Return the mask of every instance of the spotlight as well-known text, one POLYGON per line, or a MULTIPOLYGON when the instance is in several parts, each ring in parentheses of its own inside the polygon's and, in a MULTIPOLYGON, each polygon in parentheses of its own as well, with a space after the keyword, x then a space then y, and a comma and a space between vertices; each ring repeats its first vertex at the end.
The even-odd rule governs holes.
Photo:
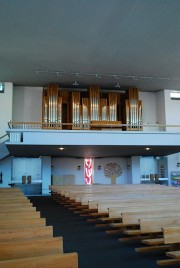
POLYGON ((80 84, 76 81, 74 81, 73 86, 78 86, 80 84))
POLYGON ((120 88, 121 87, 119 83, 118 82, 115 86, 115 88, 120 88))

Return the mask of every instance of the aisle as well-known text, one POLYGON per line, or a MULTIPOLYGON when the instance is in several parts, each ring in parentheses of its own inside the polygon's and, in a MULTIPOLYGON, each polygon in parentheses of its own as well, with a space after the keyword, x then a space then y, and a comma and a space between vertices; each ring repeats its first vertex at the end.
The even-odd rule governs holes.
POLYGON ((54 232, 54 236, 63 236, 64 242, 64 252, 77 252, 79 257, 79 268, 136 268, 134 267, 143 268, 157 268, 156 260, 164 258, 164 253, 159 252, 139 254, 135 252, 134 248, 141 245, 133 242, 129 243, 119 242, 117 237, 106 234, 104 229, 97 227, 92 223, 88 223, 85 219, 63 207, 63 206, 54 202, 51 197, 45 196, 35 196, 33 197, 29 197, 34 206, 36 206, 37 210, 41 211, 41 216, 46 218, 47 225, 53 225, 54 232))

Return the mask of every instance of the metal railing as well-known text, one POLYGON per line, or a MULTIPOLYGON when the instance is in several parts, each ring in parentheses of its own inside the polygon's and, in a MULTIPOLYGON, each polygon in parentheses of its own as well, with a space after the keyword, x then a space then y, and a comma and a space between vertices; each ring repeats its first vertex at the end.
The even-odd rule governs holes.
POLYGON ((8 135, 9 134, 4 134, 4 135, 0 137, 0 143, 4 142, 6 140, 5 137, 8 138, 9 138, 8 135))
POLYGON ((105 121, 105 123, 100 122, 100 123, 96 122, 95 124, 93 123, 83 123, 79 122, 73 123, 53 123, 33 122, 13 122, 9 121, 8 124, 9 129, 37 129, 41 130, 43 129, 48 130, 46 129, 53 130, 93 130, 112 130, 139 131, 163 131, 176 130, 178 133, 180 130, 180 125, 174 125, 154 124, 138 124, 140 123, 134 124, 130 124, 112 123, 109 121, 105 121))

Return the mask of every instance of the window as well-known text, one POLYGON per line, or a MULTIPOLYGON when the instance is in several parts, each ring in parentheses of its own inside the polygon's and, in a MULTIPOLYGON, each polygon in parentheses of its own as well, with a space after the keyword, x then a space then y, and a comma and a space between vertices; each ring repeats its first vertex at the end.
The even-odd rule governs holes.
POLYGON ((0 82, 0 93, 4 93, 4 83, 0 82))
POLYGON ((170 96, 172 100, 180 100, 180 91, 172 91, 171 93, 170 91, 170 96))

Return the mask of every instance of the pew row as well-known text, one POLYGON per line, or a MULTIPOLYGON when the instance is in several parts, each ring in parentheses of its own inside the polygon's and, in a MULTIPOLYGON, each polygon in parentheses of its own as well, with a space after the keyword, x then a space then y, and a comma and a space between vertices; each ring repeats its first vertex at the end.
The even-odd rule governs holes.
MULTIPOLYGON (((28 240, 9 241, 7 242, 0 242, 0 261, 5 260, 12 259, 27 258, 25 257, 42 256, 48 254, 48 255, 58 253, 63 253, 63 238, 61 237, 50 237, 46 238, 45 237, 41 238, 35 238, 28 240)), ((0 262, 0 266, 1 268, 1 264, 0 262)))
POLYGON ((74 252, 70 253, 60 254, 60 253, 43 256, 32 257, 17 259, 2 261, 0 262, 1 268, 12 268, 16 267, 21 268, 38 268, 40 267, 47 268, 51 267, 56 268, 78 268, 78 257, 77 253, 72 253, 74 252))
POLYGON ((25 227, 42 226, 46 226, 46 219, 44 218, 29 218, 31 219, 26 219, 22 220, 20 219, 8 221, 9 220, 0 221, 0 230, 6 230, 10 229, 19 228, 19 229, 25 227))
POLYGON ((0 230, 0 242, 12 241, 25 240, 31 239, 34 238, 53 237, 53 227, 51 226, 41 226, 39 227, 31 227, 16 229, 14 229, 0 230))
POLYGON ((30 211, 32 212, 25 211, 23 211, 21 212, 4 213, 0 213, 0 222, 3 221, 17 220, 21 219, 19 220, 29 219, 40 218, 41 216, 39 211, 30 211))
POLYGON ((146 234, 148 234, 155 238, 144 239, 141 241, 142 243, 148 245, 145 247, 140 247, 135 249, 137 253, 138 252, 145 252, 155 250, 166 249, 170 249, 171 247, 172 246, 168 243, 164 243, 164 239, 162 235, 162 228, 168 226, 173 226, 180 225, 180 215, 179 217, 175 216, 174 217, 170 216, 166 217, 155 218, 145 219, 140 219, 140 231, 141 235, 146 234), (161 234, 161 237, 159 237, 159 234, 161 234))
POLYGON ((165 244, 169 244, 168 243, 172 245, 173 251, 166 252, 166 256, 172 259, 158 260, 157 263, 159 266, 176 265, 180 264, 180 225, 177 226, 163 227, 162 227, 164 242, 165 244))

